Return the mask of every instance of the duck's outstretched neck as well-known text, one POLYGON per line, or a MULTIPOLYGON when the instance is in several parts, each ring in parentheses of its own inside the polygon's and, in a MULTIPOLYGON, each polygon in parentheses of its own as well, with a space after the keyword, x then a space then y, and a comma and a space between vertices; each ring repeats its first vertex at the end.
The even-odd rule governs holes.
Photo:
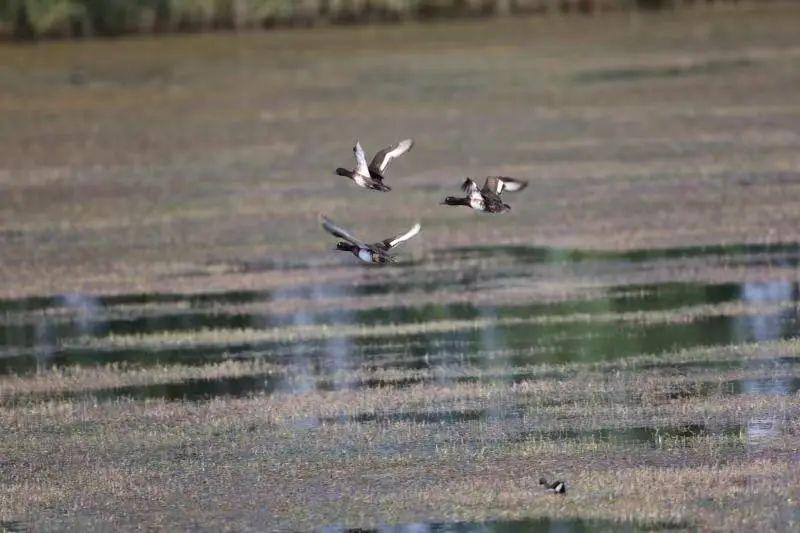
POLYGON ((443 203, 446 205, 457 206, 461 205, 464 206, 470 206, 469 197, 460 198, 451 196, 445 198, 443 203))
POLYGON ((352 179, 353 177, 353 172, 343 168, 340 167, 336 169, 335 173, 338 175, 350 178, 352 179))

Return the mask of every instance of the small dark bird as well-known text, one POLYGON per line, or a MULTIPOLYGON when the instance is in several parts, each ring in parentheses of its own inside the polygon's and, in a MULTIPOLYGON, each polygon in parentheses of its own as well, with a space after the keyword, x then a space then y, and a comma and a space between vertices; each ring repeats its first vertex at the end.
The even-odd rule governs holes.
POLYGON ((357 239, 347 231, 336 225, 330 220, 320 214, 320 221, 324 229, 333 235, 344 240, 337 243, 336 249, 342 251, 348 251, 352 253, 362 261, 371 264, 385 264, 393 261, 395 257, 387 253, 392 249, 399 244, 413 237, 418 234, 421 228, 420 224, 416 224, 407 232, 385 240, 372 244, 367 244, 357 239))
POLYGON ((392 189, 383 183, 384 178, 383 174, 393 160, 411 150, 414 144, 412 139, 406 139, 376 153, 369 165, 367 165, 365 153, 359 142, 354 146, 353 150, 356 161, 356 167, 352 171, 340 167, 336 169, 336 174, 350 178, 360 187, 386 192, 392 189))
POLYGON ((562 481, 556 481, 552 483, 548 483, 545 478, 540 478, 539 483, 540 485, 544 485, 546 490, 550 492, 561 494, 566 493, 566 484, 562 481))
POLYGON ((513 178, 500 176, 491 176, 486 178, 483 188, 479 189, 477 183, 468 177, 462 185, 462 190, 468 194, 462 198, 449 196, 445 198, 443 205, 461 205, 469 207, 480 212, 493 213, 499 213, 510 209, 510 206, 502 201, 501 194, 505 191, 515 192, 523 189, 527 186, 527 182, 513 178))

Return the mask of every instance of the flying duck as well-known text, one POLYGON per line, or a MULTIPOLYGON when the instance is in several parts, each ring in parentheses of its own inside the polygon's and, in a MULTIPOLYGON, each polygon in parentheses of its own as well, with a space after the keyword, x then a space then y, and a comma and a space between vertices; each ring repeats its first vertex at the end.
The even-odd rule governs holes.
POLYGON ((545 478, 540 478, 539 483, 540 485, 544 485, 546 490, 550 492, 561 494, 566 493, 566 487, 565 483, 561 481, 556 481, 549 484, 545 478))
POLYGON ((352 253, 362 261, 371 264, 385 264, 393 261, 395 257, 387 253, 392 249, 399 244, 413 237, 418 234, 421 228, 419 223, 415 224, 410 230, 405 233, 396 236, 373 244, 367 244, 357 239, 347 231, 333 223, 330 219, 320 214, 320 221, 324 229, 333 235, 344 240, 337 243, 336 250, 347 251, 352 253))
POLYGON ((512 192, 522 190, 527 186, 527 182, 513 178, 500 176, 491 176, 486 178, 483 188, 479 189, 477 183, 468 177, 462 185, 462 190, 468 194, 463 198, 447 196, 442 204, 456 206, 460 205, 467 206, 477 211, 491 213, 499 213, 510 209, 509 205, 504 203, 501 198, 502 192, 507 191, 512 192))
POLYGON ((365 152, 357 140, 353 150, 356 161, 356 168, 352 171, 340 167, 336 169, 336 174, 350 178, 360 187, 386 192, 392 189, 383 183, 383 174, 393 160, 411 150, 414 144, 412 139, 405 139, 376 153, 369 165, 367 165, 365 152))

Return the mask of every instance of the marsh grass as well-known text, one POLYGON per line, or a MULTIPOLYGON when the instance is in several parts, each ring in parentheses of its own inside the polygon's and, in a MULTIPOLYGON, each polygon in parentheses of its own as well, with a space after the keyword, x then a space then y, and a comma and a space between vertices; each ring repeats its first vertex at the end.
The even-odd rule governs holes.
MULTIPOLYGON (((674 398, 657 393, 692 380, 758 377, 771 366, 677 374, 666 367, 641 372, 652 358, 641 357, 621 365, 540 365, 529 373, 561 371, 566 377, 510 382, 427 384, 348 391, 317 391, 201 402, 52 400, 0 407, 0 421, 11 430, 1 437, 10 465, 35 460, 35 470, 16 469, 17 477, 0 495, 7 517, 28 517, 26 505, 61 508, 75 504, 79 496, 65 487, 79 479, 86 490, 79 501, 99 511, 123 505, 129 518, 157 512, 161 520, 180 520, 181 501, 204 498, 211 509, 223 504, 230 489, 258 504, 241 506, 235 519, 241 526, 259 518, 259 507, 271 506, 271 526, 297 528, 336 522, 366 527, 381 522, 405 522, 413 518, 479 520, 494 517, 549 516, 635 520, 643 524, 682 523, 688 527, 746 527, 758 523, 776 526, 788 517, 784 487, 795 487, 797 471, 791 465, 800 412, 797 394, 786 396, 700 394, 674 398), (567 499, 548 498, 535 483, 544 474, 566 478, 570 487, 567 499), (297 501, 287 506, 279 493, 261 489, 277 483, 297 501), (349 506, 337 505, 335 494, 346 491, 355 495, 349 506), (133 494, 147 507, 130 508, 120 499, 133 494), (445 424, 412 413, 445 414, 452 420, 445 424), (760 420, 769 420, 769 433, 752 433, 760 420), (62 454, 57 458, 47 454, 57 438, 62 454), (362 504, 369 493, 371 514, 364 516, 362 504), (333 492, 307 491, 320 482, 333 492), (85 468, 96 461, 115 467, 85 468), (136 486, 151 486, 149 494, 137 492, 136 486), (303 511, 307 505, 318 510, 311 516, 303 511), (158 501, 178 505, 171 512, 158 501), (201 480, 215 479, 213 489, 201 480), (459 417, 477 411, 485 415, 459 417), (386 414, 377 419, 363 414, 386 414)), ((741 365, 766 359, 764 346, 754 344, 671 354, 657 359, 664 364, 727 359, 741 365)), ((796 340, 770 345, 773 355, 798 355, 796 340)), ((202 518, 210 525, 219 519, 201 509, 202 518)), ((94 526, 106 523, 103 518, 92 518, 94 526)))
POLYGON ((502 20, 467 23, 239 34, 0 47, 0 160, 3 323, 37 342, 6 347, 1 356, 21 355, 30 373, 0 377, 5 398, 0 407, 0 524, 27 524, 34 529, 233 529, 312 530, 332 524, 353 527, 535 516, 592 518, 695 530, 797 530, 798 340, 763 342, 793 334, 797 312, 798 173, 797 6, 771 4, 763 9, 675 11, 668 16, 502 20), (376 240, 407 226, 411 204, 424 229, 394 269, 367 269, 331 252, 332 240, 318 227, 318 210, 376 240), (258 313, 285 321, 201 330, 174 322, 155 334, 105 335, 82 307, 67 310, 68 294, 108 296, 110 319, 145 321, 160 315, 258 313), (401 134, 417 137, 413 156, 392 166, 393 194, 368 196, 331 176, 332 168, 349 162, 352 138, 389 143, 401 134), (532 180, 507 216, 488 219, 437 205, 467 175, 506 173, 532 180), (265 372, 286 387, 190 400, 135 393, 138 386, 182 387, 200 378, 215 383, 265 372), (316 305, 353 314, 343 328, 312 319, 316 305), (563 499, 544 492, 537 481, 542 476, 566 479, 570 491, 563 499), (625 74, 611 82, 576 83, 576 75, 610 71, 625 74), (589 308, 555 313, 537 303, 572 299, 589 308), (700 282, 695 287, 651 300, 661 283, 700 282), (637 334, 661 323, 677 326, 640 343, 637 334), (630 357, 589 364, 576 359, 619 352, 630 357), (757 342, 727 346, 695 346, 739 340, 741 331, 757 342), (721 317, 721 336, 713 340, 708 317, 721 317), (445 304, 466 304, 477 293, 471 316, 445 304), (631 307, 608 296, 610 288, 635 301, 631 307), (273 342, 236 351, 231 343, 273 342), (119 356, 142 364, 106 365, 119 356), (700 65, 672 75, 674 65, 700 65), (384 321, 363 318, 385 310, 384 321))
POLYGON ((466 320, 435 320, 416 323, 380 324, 368 326, 360 325, 330 325, 295 326, 262 330, 254 329, 227 329, 219 328, 181 332, 126 335, 113 335, 105 337, 87 337, 76 340, 74 344, 64 344, 65 348, 74 349, 80 347, 111 350, 136 348, 151 350, 163 350, 177 347, 198 346, 222 346, 280 342, 285 343, 345 337, 350 338, 381 338, 432 334, 483 329, 489 327, 504 327, 565 324, 632 323, 641 325, 671 323, 685 323, 705 317, 770 315, 782 310, 790 310, 798 308, 795 302, 744 305, 738 301, 730 304, 704 305, 666 311, 640 311, 624 313, 579 313, 575 314, 466 320))
POLYGON ((146 368, 138 368, 125 364, 111 364, 93 367, 74 367, 54 368, 28 377, 14 376, 0 376, 0 402, 15 396, 23 396, 70 391, 75 392, 169 383, 191 380, 215 380, 250 375, 273 375, 282 373, 283 369, 273 364, 258 359, 248 361, 226 361, 202 366, 164 365, 153 365, 146 368))

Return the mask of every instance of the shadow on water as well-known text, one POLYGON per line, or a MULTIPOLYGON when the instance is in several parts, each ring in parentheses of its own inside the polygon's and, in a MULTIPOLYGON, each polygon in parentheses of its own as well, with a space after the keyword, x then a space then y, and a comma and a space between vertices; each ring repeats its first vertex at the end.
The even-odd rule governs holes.
MULTIPOLYGON (((331 526, 320 529, 320 533, 354 533, 358 532, 391 533, 518 533, 529 532, 554 533, 625 532, 640 531, 642 528, 630 523, 593 520, 537 518, 503 521, 469 522, 423 522, 382 526, 372 529, 358 528, 354 529, 337 526, 331 526)), ((665 524, 647 526, 647 530, 682 527, 680 524, 665 524)), ((563 497, 558 494, 551 497, 563 497)))

